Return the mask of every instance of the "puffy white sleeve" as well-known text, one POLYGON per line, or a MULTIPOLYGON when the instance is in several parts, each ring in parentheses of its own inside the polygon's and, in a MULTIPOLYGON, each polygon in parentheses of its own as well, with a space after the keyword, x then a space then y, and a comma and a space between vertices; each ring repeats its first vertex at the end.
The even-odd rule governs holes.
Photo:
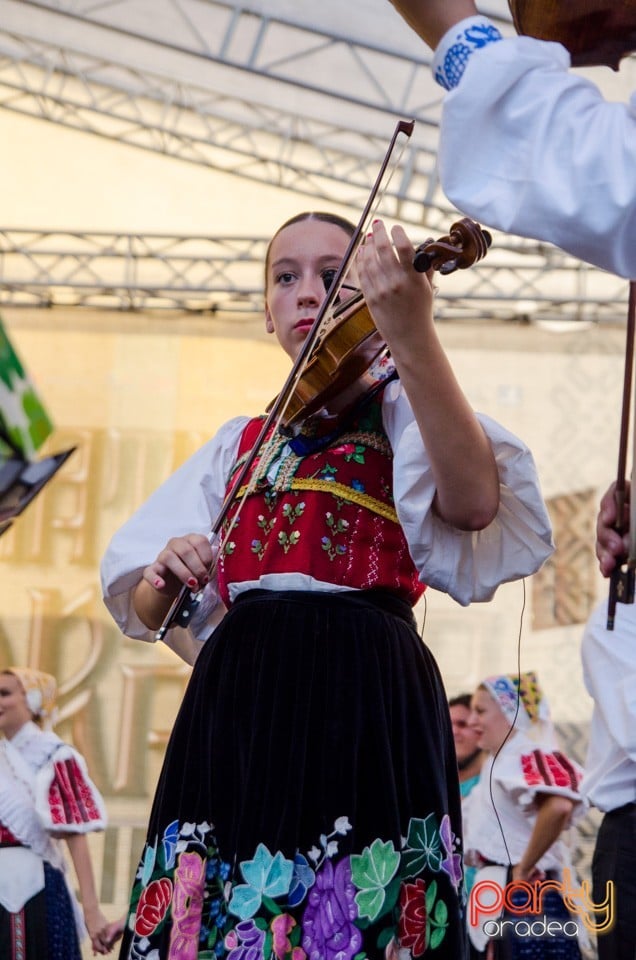
MULTIPOLYGON (((141 578, 144 568, 152 563, 171 537, 192 533, 208 535, 217 517, 224 498, 227 481, 235 460, 241 434, 248 418, 242 417, 230 421, 221 428, 214 438, 193 455, 164 483, 151 496, 113 536, 101 564, 101 577, 104 602, 123 633, 133 638, 154 642, 155 636, 137 617, 132 602, 132 591, 141 578)), ((212 631, 220 603, 215 580, 205 587, 202 604, 194 617, 190 630, 197 640, 205 640, 212 631)), ((180 654, 178 637, 168 642, 180 654)))
POLYGON ((477 415, 492 445, 500 477, 500 503, 497 515, 488 527, 480 531, 462 531, 450 526, 436 514, 432 507, 436 490, 428 457, 406 396, 398 381, 386 387, 383 404, 383 419, 394 453, 394 497, 399 518, 407 539, 411 555, 424 583, 448 594, 461 604, 490 600, 500 584, 528 576, 537 571, 553 551, 551 525, 541 493, 533 457, 525 444, 489 417, 477 415))
MULTIPOLYGON (((630 279, 636 276, 636 104, 634 94, 629 104, 606 101, 595 84, 570 72, 570 55, 562 45, 519 36, 493 43, 473 52, 458 84, 445 98, 440 132, 439 171, 443 190, 457 208, 477 220, 504 231, 549 242, 586 261, 630 279)), ((453 36, 450 30, 435 52, 441 61, 453 36)))

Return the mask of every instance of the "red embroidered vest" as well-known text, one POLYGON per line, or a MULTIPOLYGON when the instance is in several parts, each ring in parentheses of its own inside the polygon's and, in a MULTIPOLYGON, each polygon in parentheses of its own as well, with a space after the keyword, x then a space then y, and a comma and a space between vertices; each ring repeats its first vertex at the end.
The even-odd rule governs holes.
MULTIPOLYGON (((257 458, 245 483, 256 473, 256 485, 240 509, 238 519, 224 545, 219 562, 219 583, 224 603, 229 604, 227 584, 255 580, 264 574, 300 572, 320 581, 355 589, 390 589, 414 606, 424 589, 409 553, 407 543, 397 518, 392 495, 392 451, 381 421, 381 400, 374 400, 346 431, 325 449, 299 457, 289 450, 286 438, 277 439, 265 454, 257 458)), ((261 418, 250 421, 242 434, 234 476, 251 449, 263 422, 261 418)), ((224 540, 245 487, 237 492, 223 531, 224 540)))

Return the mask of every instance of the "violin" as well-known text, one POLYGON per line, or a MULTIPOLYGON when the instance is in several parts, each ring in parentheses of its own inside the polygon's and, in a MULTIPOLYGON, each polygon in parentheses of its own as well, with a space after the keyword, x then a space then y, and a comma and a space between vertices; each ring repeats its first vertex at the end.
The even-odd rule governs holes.
POLYGON ((517 33, 545 40, 561 42, 569 51, 574 66, 606 65, 617 71, 622 58, 636 49, 636 0, 556 0, 509 0, 509 6, 517 33))
MULTIPOLYGON (((309 426, 314 435, 332 433, 367 394, 377 388, 377 380, 367 375, 373 365, 388 356, 388 348, 376 327, 361 293, 356 294, 334 308, 323 335, 319 336, 302 374, 288 400, 280 425, 282 431, 292 435, 301 425, 309 426)), ((485 256, 492 241, 491 234, 467 217, 451 225, 449 234, 436 240, 428 239, 417 247, 414 254, 413 266, 419 273, 434 270, 445 276, 459 269, 467 269, 485 256)))

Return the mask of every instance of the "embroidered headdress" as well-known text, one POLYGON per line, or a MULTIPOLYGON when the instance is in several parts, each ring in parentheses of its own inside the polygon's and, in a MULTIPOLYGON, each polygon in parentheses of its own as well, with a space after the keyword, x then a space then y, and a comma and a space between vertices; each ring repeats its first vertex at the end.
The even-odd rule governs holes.
POLYGON ((553 734, 549 706, 534 671, 528 671, 515 675, 511 674, 491 676, 484 680, 481 685, 489 692, 509 722, 525 732, 535 733, 552 738, 553 734))
POLYGON ((36 669, 25 667, 12 667, 7 668, 6 672, 16 676, 25 691, 26 699, 29 710, 45 729, 49 729, 55 721, 56 709, 57 683, 52 675, 36 669))

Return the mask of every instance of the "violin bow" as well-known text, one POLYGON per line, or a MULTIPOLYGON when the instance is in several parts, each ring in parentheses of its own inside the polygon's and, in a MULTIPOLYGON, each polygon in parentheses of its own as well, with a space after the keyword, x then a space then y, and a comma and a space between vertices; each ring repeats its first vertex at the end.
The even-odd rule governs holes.
MULTIPOLYGON (((624 377, 617 475, 614 494, 616 506, 615 530, 622 535, 625 530, 624 511, 626 499, 626 471, 627 451, 634 362, 634 339, 636 323, 636 281, 630 281, 626 336, 624 377)), ((636 504, 631 496, 630 501, 630 548, 627 556, 616 565, 610 576, 607 621, 607 631, 613 631, 617 602, 633 603, 635 592, 636 504)), ((633 429, 636 431, 636 417, 633 429)))
MULTIPOLYGON (((251 450, 234 480, 222 504, 218 515, 208 535, 209 542, 213 543, 225 520, 236 493, 241 487, 261 448, 272 425, 280 423, 312 351, 324 329, 324 323, 340 292, 346 275, 366 232, 383 181, 394 150, 400 136, 410 139, 414 128, 414 120, 400 120, 396 126, 375 182, 370 192, 357 226, 350 240, 339 268, 319 309, 315 320, 307 336, 282 389, 271 407, 251 450)), ((163 640, 167 632, 173 625, 188 626, 191 619, 192 612, 201 595, 201 591, 194 592, 184 585, 170 607, 167 614, 155 635, 155 640, 163 640)), ((242 504, 253 488, 249 483, 242 495, 237 512, 226 535, 227 540, 242 504)))

